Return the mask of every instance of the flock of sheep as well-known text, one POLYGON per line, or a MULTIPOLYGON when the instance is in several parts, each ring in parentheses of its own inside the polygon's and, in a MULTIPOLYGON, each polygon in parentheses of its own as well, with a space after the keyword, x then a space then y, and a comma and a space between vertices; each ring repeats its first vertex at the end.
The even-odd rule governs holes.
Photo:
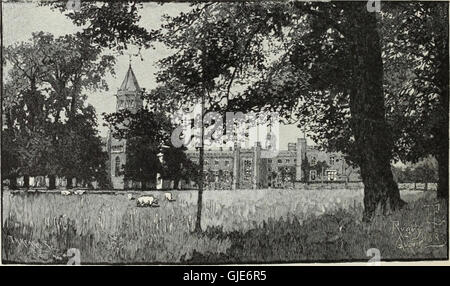
MULTIPOLYGON (((73 194, 72 193, 71 191, 63 190, 62 192, 61 190, 61 195, 65 195, 65 196, 73 194)), ((73 192, 74 194, 78 195, 82 195, 86 192, 83 190, 77 190, 73 192)))
MULTIPOLYGON (((135 198, 132 194, 128 194, 127 197, 130 200, 136 200, 136 206, 141 207, 159 207, 158 200, 158 199, 151 195, 146 195, 135 198)), ((175 200, 171 193, 167 192, 163 195, 165 199, 170 202, 174 202, 175 200)), ((61 190, 61 195, 68 196, 68 195, 72 195, 72 191, 63 190, 62 192, 61 190)), ((83 195, 85 192, 85 190, 77 190, 73 192, 73 194, 78 195, 83 195)))

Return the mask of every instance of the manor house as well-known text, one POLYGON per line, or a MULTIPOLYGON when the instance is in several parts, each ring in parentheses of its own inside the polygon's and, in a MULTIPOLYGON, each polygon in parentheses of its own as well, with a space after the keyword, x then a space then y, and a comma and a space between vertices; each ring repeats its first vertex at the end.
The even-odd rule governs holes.
MULTIPOLYGON (((341 182, 360 181, 359 170, 352 167, 345 160, 343 154, 335 152, 325 152, 314 146, 308 146, 306 138, 298 138, 297 142, 288 144, 288 150, 280 150, 274 154, 262 148, 260 142, 256 142, 252 148, 243 148, 237 143, 234 147, 213 149, 205 149, 204 164, 204 171, 205 184, 206 188, 223 189, 237 189, 277 187, 284 187, 292 185, 296 182, 341 182)), ((106 145, 109 156, 109 165, 108 172, 114 189, 136 188, 134 182, 126 182, 120 172, 122 167, 126 160, 126 140, 120 140, 113 137, 109 134, 106 145)), ((116 95, 116 110, 127 109, 134 112, 143 107, 142 91, 130 65, 126 75, 116 95)), ((180 186, 173 186, 173 183, 164 181, 158 176, 156 184, 156 188, 171 188, 175 187, 188 188, 196 188, 195 182, 180 181, 180 186)), ((188 150, 187 155, 194 163, 199 161, 199 150, 188 150)))

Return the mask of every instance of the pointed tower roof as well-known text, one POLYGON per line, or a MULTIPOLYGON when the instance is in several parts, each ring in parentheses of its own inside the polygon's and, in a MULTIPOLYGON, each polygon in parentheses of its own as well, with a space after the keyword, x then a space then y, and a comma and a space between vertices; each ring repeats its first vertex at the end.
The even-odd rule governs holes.
POLYGON ((138 92, 142 91, 141 90, 138 83, 130 63, 129 68, 123 81, 119 89, 119 91, 138 92))

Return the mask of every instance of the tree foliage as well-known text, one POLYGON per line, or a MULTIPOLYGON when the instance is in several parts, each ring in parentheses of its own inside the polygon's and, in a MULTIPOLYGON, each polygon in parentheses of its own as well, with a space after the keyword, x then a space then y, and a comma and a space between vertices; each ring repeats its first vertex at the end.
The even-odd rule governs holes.
POLYGON ((54 180, 55 175, 64 176, 69 179, 75 177, 87 181, 97 180, 103 182, 106 176, 104 165, 105 156, 96 126, 96 116, 94 108, 87 104, 85 92, 108 88, 103 78, 105 74, 113 72, 112 67, 115 61, 112 56, 101 55, 101 49, 91 46, 82 39, 72 35, 68 35, 57 38, 50 34, 40 32, 33 34, 29 41, 15 44, 4 48, 3 53, 8 68, 8 72, 4 89, 4 102, 2 107, 5 117, 8 140, 4 148, 9 157, 17 161, 7 164, 11 166, 12 181, 16 175, 49 175, 54 180))
POLYGON ((118 139, 126 139, 126 162, 123 167, 124 179, 138 181, 144 186, 148 182, 154 183, 156 178, 157 173, 162 174, 163 179, 171 179, 176 183, 182 179, 188 179, 194 172, 193 163, 189 160, 184 152, 185 148, 176 148, 171 145, 170 139, 174 126, 170 119, 165 112, 151 111, 146 107, 135 112, 124 109, 111 114, 105 114, 105 119, 110 128, 113 136, 118 139), (162 163, 159 156, 160 152, 162 156, 162 163))

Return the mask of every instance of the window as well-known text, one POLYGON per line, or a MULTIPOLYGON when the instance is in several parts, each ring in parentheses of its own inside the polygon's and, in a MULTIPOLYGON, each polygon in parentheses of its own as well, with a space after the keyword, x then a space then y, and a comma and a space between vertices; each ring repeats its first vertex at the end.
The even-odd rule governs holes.
POLYGON ((282 162, 282 160, 280 159, 278 159, 278 163, 281 164, 282 162))
POLYGON ((244 159, 243 162, 243 180, 246 181, 251 181, 252 177, 252 160, 248 159, 244 159))
POLYGON ((290 163, 290 159, 286 159, 285 161, 286 163, 290 163))
POLYGON ((317 171, 315 170, 310 170, 310 180, 313 181, 315 180, 317 175, 317 171))
POLYGON ((216 166, 219 165, 219 161, 217 160, 215 160, 214 163, 216 166))
POLYGON ((334 156, 330 156, 330 165, 334 165, 335 161, 335 157, 334 156))
POLYGON ((209 164, 207 160, 204 160, 204 165, 208 165, 209 164))
POLYGON ((120 157, 118 155, 115 160, 115 175, 116 177, 120 175, 120 171, 121 167, 120 157))
POLYGON ((313 157, 311 159, 311 164, 309 165, 314 166, 316 163, 316 159, 317 158, 313 157))
POLYGON ((124 152, 123 151, 123 145, 114 145, 112 146, 111 147, 111 152, 116 153, 124 152))
POLYGON ((230 163, 229 160, 225 160, 225 163, 224 161, 225 166, 229 166, 230 163))
POLYGON ((335 181, 336 179, 337 171, 335 170, 327 170, 326 173, 327 173, 327 177, 329 181, 335 181))

